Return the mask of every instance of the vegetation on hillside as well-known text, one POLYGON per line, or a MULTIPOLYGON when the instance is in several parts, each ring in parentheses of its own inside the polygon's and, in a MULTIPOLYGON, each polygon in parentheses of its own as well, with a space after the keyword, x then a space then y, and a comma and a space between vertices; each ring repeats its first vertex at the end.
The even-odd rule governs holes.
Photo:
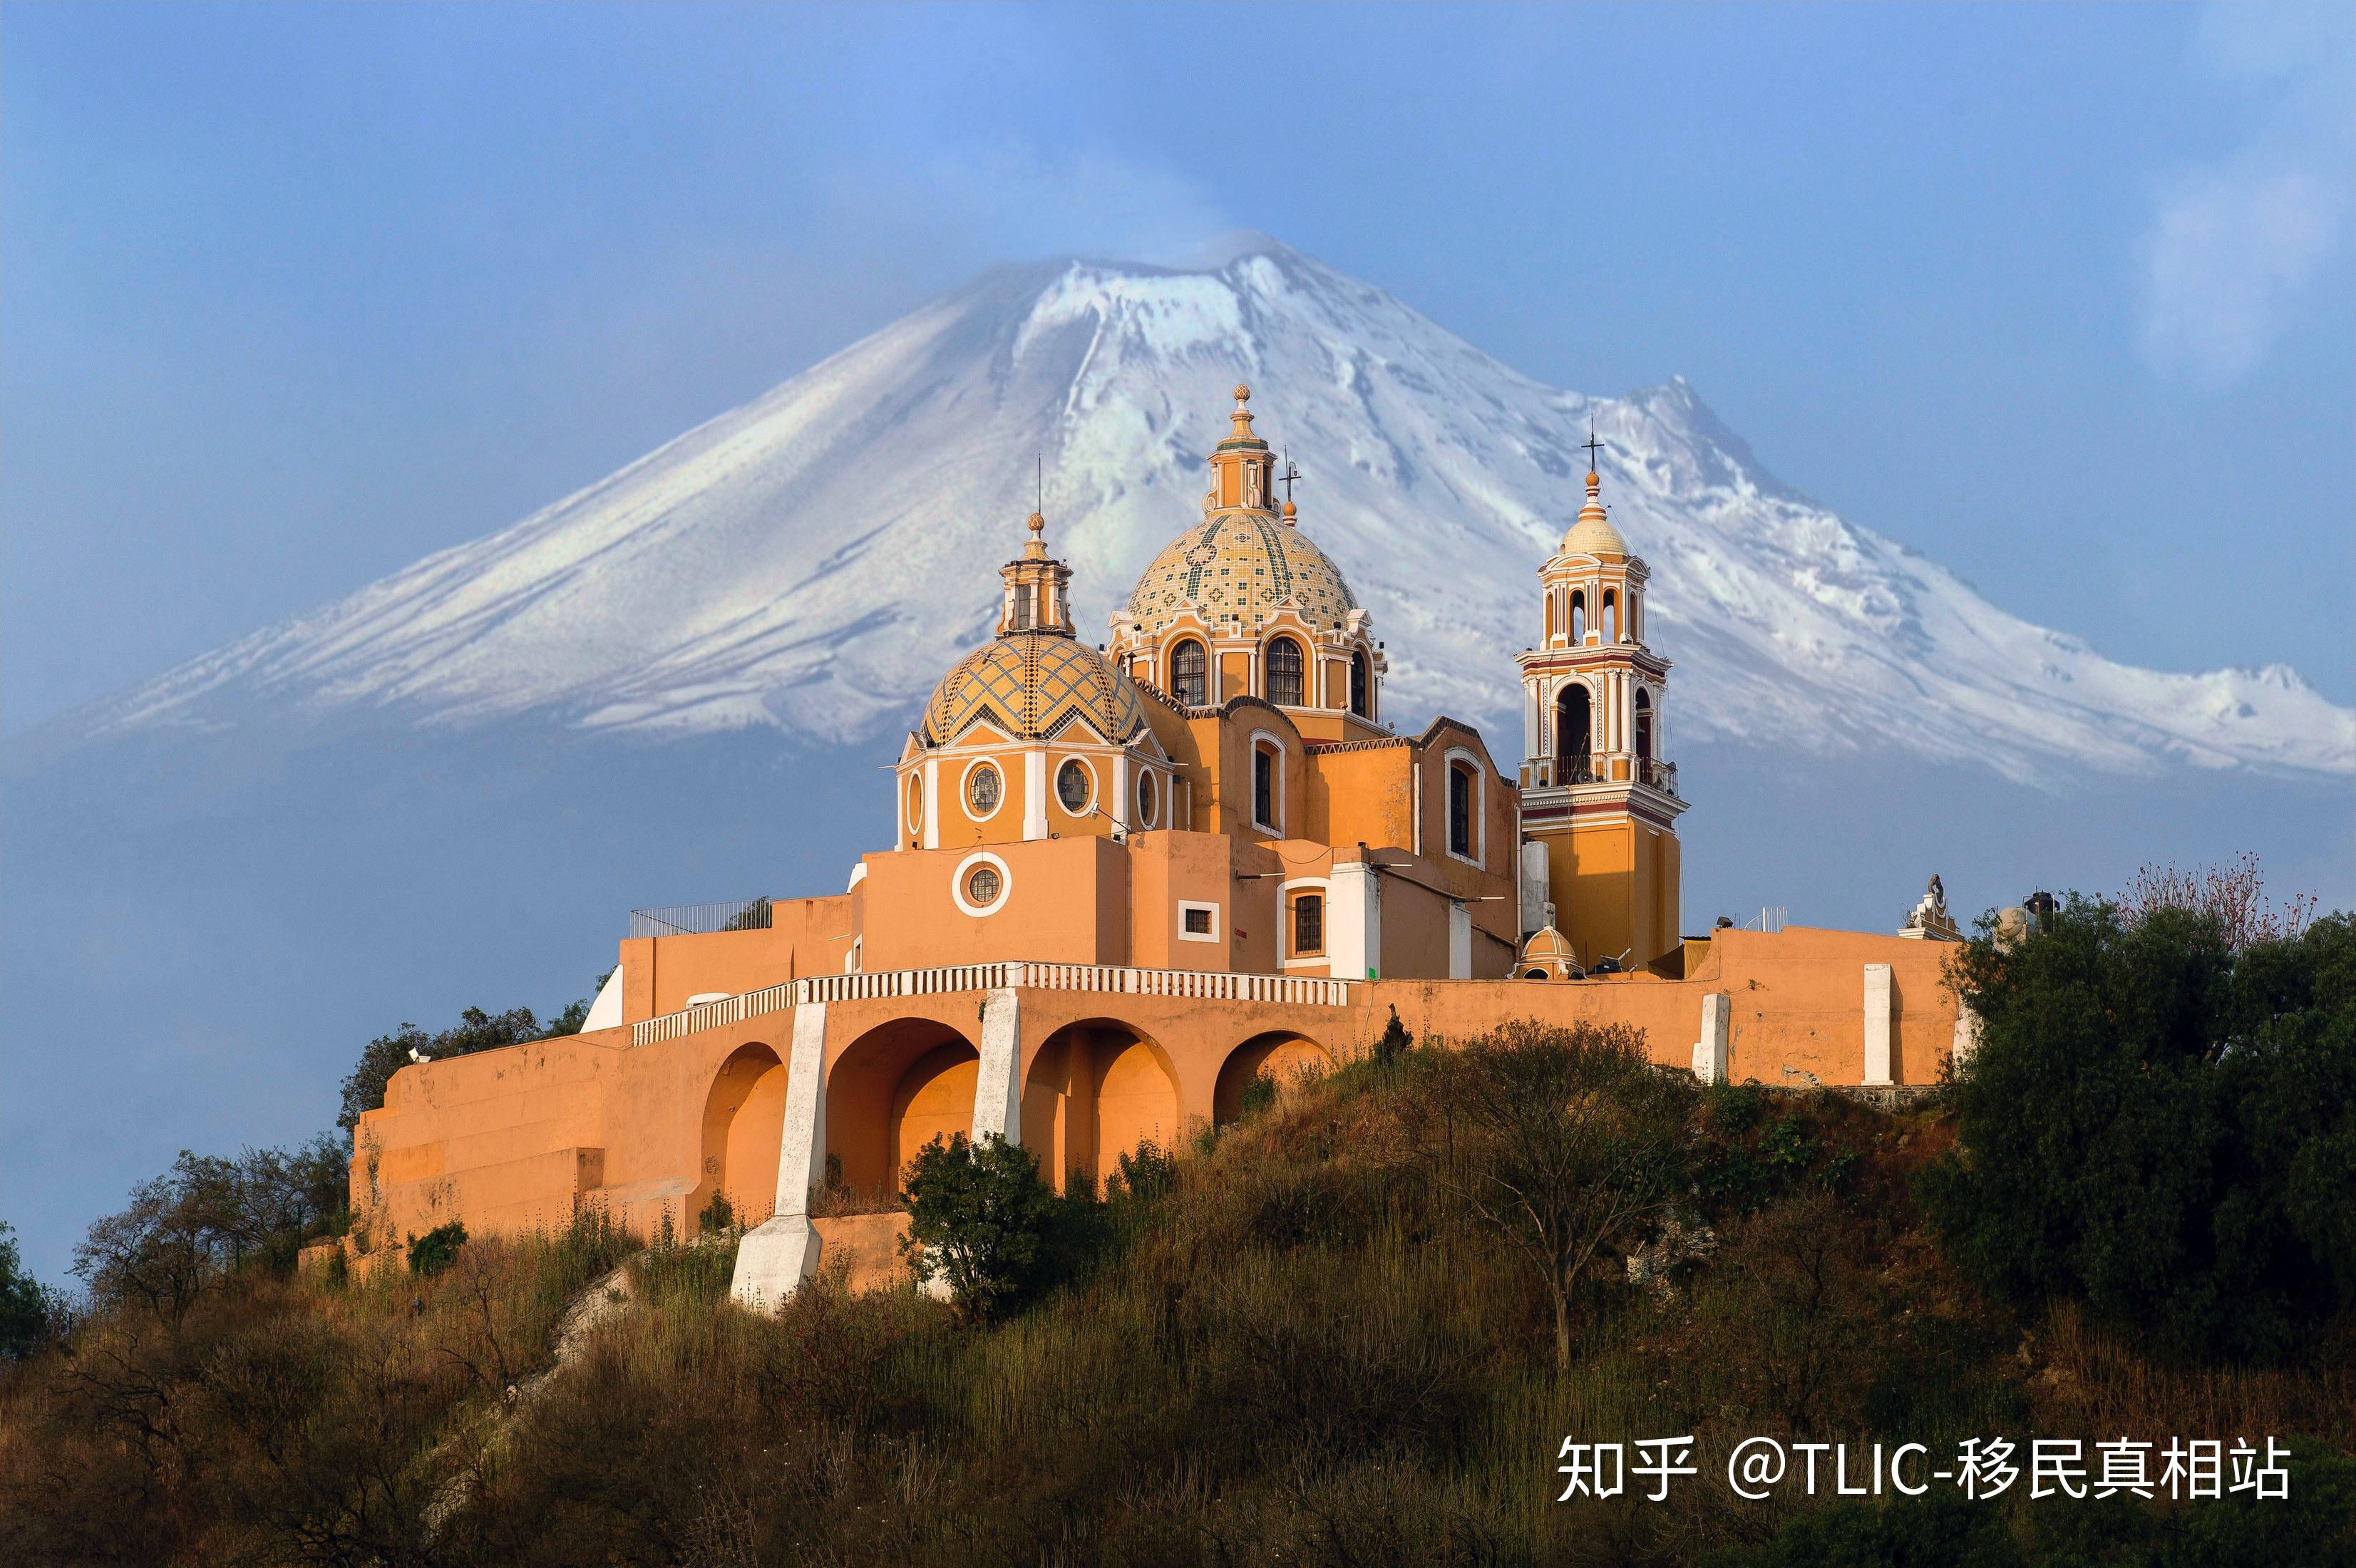
POLYGON ((910 1207, 956 1301, 904 1290, 851 1297, 835 1277, 759 1317, 726 1301, 737 1228, 727 1216, 642 1248, 590 1213, 563 1233, 519 1241, 442 1236, 416 1273, 293 1274, 214 1242, 193 1293, 106 1287, 64 1339, 0 1378, 0 1559, 29 1562, 454 1563, 1542 1563, 2282 1564, 2356 1559, 2356 1331, 2344 1233, 2356 1019, 2351 922, 2234 934, 2200 909, 2072 903, 2040 934, 1960 950, 1955 976, 1986 1019, 1980 1051, 1939 1103, 1890 1113, 1835 1093, 1704 1087, 1645 1062, 1624 1034, 1521 1026, 1436 1050, 1395 1031, 1323 1081, 1255 1091, 1245 1120, 1182 1149, 1126 1157, 1103 1198, 1055 1198, 1021 1148, 939 1144, 909 1170, 910 1207), (1965 1439, 2281 1437, 2293 1453, 2288 1499, 1997 1497, 1735 1498, 1724 1482, 1729 1450, 1754 1435, 1812 1442, 1920 1442, 1946 1456, 1965 1439), (1644 1488, 1558 1503, 1560 1444, 1684 1435, 1698 1472, 1655 1503, 1644 1488))

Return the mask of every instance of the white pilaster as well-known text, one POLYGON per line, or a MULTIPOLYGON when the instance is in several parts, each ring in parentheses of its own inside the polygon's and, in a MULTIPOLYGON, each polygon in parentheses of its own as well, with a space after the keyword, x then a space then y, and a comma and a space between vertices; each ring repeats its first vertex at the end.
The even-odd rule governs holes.
POLYGON ((818 1275, 822 1243, 809 1217, 809 1190, 824 1179, 826 1135, 824 1092, 826 1004, 812 1003, 795 1008, 782 1126, 775 1214, 741 1239, 732 1280, 732 1296, 748 1307, 773 1308, 818 1275))
POLYGON ((938 825, 947 805, 940 796, 940 773, 938 759, 935 757, 926 759, 923 774, 925 801, 922 837, 923 847, 929 849, 939 847, 938 825))
POLYGON ((1731 997, 1726 993, 1711 993, 1703 997, 1700 1038, 1693 1048, 1693 1071, 1697 1080, 1706 1084, 1720 1084, 1730 1082, 1731 997))
POLYGON ((1547 924, 1546 907, 1549 893, 1550 858, 1548 845, 1543 840, 1533 840, 1520 846, 1518 864, 1519 933, 1526 938, 1547 924))
POLYGON ((1448 914, 1448 975, 1451 979, 1468 979, 1472 977, 1472 928, 1469 908, 1462 901, 1450 900, 1448 914))
POLYGON ((1867 964, 1863 971, 1863 1084, 1869 1086, 1891 1084, 1893 976, 1890 964, 1867 964))
POLYGON ((1115 756, 1112 771, 1112 800, 1108 814, 1115 829, 1126 836, 1132 827, 1130 817, 1132 803, 1129 761, 1125 752, 1115 756))
POLYGON ((994 1135, 1012 1144, 1021 1142, 1021 1049, 1017 992, 1002 987, 986 992, 982 1009, 981 1036, 971 1139, 976 1146, 994 1135))
POLYGON ((1033 747, 1026 753, 1024 796, 1025 806, 1024 837, 1026 840, 1044 839, 1048 834, 1047 811, 1047 758, 1044 747, 1033 747))
POLYGON ((1332 976, 1338 978, 1378 978, 1381 955, 1380 898, 1378 872, 1365 862, 1343 862, 1333 865, 1329 872, 1327 943, 1332 976))

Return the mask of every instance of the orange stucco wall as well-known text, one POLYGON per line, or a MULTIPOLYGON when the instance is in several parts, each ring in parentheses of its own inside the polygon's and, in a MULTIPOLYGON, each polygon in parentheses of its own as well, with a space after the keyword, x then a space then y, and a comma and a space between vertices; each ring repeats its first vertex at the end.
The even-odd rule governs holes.
MULTIPOLYGON (((1954 1038, 1957 1003, 1941 981, 1945 944, 1797 927, 1775 934, 1726 931, 1697 947, 1686 979, 1630 974, 1580 982, 1395 980, 1354 983, 1340 1008, 1037 989, 1019 992, 1024 1139, 1057 1176, 1073 1169, 1100 1180, 1117 1154, 1148 1136, 1164 1142, 1227 1110, 1256 1065, 1347 1059, 1378 1036, 1392 1007, 1419 1038, 1468 1039, 1510 1018, 1629 1024, 1643 1029, 1656 1061, 1688 1067, 1706 995, 1723 992, 1732 999, 1731 1075, 1773 1085, 1858 1084, 1864 1070, 1863 965, 1886 963, 1893 968, 1892 1079, 1915 1085, 1935 1081, 1954 1038)), ((776 1140, 794 1015, 787 1010, 637 1049, 625 1029, 525 1045, 402 1070, 358 1132, 352 1194, 377 1235, 397 1241, 453 1217, 489 1234, 562 1223, 584 1202, 604 1205, 626 1222, 651 1229, 666 1210, 685 1224, 719 1186, 747 1218, 762 1217, 774 1200, 776 1140)), ((916 1142, 970 1122, 980 997, 969 992, 832 1003, 827 1013, 827 1145, 853 1189, 882 1189, 916 1142)))

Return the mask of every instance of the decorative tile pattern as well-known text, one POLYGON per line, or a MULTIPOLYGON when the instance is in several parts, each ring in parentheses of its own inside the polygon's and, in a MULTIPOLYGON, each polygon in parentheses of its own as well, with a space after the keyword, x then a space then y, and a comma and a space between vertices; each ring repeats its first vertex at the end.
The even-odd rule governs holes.
POLYGON ((1130 598, 1129 611, 1150 639, 1188 608, 1207 622, 1239 618, 1247 629, 1256 629, 1290 601, 1312 625, 1335 632, 1358 603, 1333 562, 1302 533, 1263 513, 1228 510, 1218 514, 1174 539, 1145 571, 1130 598))
POLYGON ((1095 650, 1057 631, 1027 630, 1007 634, 967 655, 940 683, 927 704, 923 725, 924 740, 934 746, 948 742, 979 719, 986 719, 1016 739, 1049 739, 1076 720, 1085 719, 1112 741, 1124 743, 1145 725, 1142 699, 1131 680, 1095 650))

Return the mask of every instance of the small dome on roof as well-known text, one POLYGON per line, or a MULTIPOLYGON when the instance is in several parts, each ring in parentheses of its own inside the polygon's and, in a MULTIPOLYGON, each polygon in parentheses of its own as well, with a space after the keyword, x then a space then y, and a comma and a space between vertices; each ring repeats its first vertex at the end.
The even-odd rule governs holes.
POLYGON ((1115 744, 1126 742, 1146 725, 1143 699, 1132 681, 1100 653, 1058 630, 1031 629, 1008 632, 964 656, 944 677, 926 704, 919 734, 926 745, 945 745, 979 720, 985 720, 1014 739, 1047 740, 1081 719, 1115 744))
POLYGON ((1524 945, 1523 955, 1526 960, 1569 958, 1574 955, 1572 945, 1567 938, 1550 924, 1532 935, 1524 945))
POLYGON ((1614 555, 1623 557, 1630 553, 1625 539, 1612 524, 1600 499, 1600 476, 1591 470, 1587 476, 1587 500, 1572 528, 1564 535, 1559 554, 1614 555))

